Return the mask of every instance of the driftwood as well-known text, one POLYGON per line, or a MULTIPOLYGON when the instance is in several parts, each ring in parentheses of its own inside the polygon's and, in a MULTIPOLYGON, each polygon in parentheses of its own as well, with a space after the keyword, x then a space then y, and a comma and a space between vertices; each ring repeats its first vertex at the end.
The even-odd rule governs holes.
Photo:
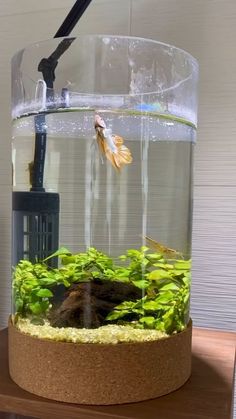
POLYGON ((53 305, 49 318, 51 325, 55 327, 95 328, 99 327, 106 324, 106 317, 114 308, 116 306, 124 301, 134 301, 141 298, 142 294, 141 290, 131 284, 122 283, 117 281, 94 280, 89 282, 73 284, 69 289, 60 290, 60 292, 55 292, 56 298, 52 301, 53 305))

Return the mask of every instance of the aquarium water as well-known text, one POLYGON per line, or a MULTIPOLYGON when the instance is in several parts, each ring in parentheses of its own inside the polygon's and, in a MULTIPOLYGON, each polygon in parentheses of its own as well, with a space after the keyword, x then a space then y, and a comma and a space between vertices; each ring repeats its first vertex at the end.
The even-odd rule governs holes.
MULTIPOLYGON (((123 253, 129 248, 138 248, 145 243, 145 237, 148 236, 161 243, 182 253, 186 259, 190 256, 192 190, 192 152, 196 131, 194 124, 173 115, 133 111, 116 111, 72 108, 47 113, 45 119, 47 135, 46 154, 44 173, 44 187, 47 192, 58 192, 60 197, 60 213, 59 242, 73 253, 83 251, 88 247, 94 247, 114 257, 123 253), (121 136, 132 155, 132 163, 123 166, 120 171, 116 170, 108 159, 101 152, 97 143, 94 122, 95 113, 101 116, 113 134, 121 136)), ((31 186, 30 173, 30 165, 34 157, 35 115, 26 115, 13 121, 13 191, 29 191, 31 186)))

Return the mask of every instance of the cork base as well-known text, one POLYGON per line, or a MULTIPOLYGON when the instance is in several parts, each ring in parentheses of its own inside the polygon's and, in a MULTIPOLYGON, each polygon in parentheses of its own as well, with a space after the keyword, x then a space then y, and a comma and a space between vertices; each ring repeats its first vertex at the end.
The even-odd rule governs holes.
POLYGON ((122 343, 114 345, 104 344, 77 344, 51 341, 39 339, 22 333, 9 321, 9 366, 11 378, 21 387, 30 392, 43 397, 59 401, 82 404, 99 405, 106 405, 136 402, 154 398, 167 394, 181 387, 189 378, 191 371, 191 344, 192 326, 191 321, 185 331, 167 338, 157 341, 141 343, 122 343))

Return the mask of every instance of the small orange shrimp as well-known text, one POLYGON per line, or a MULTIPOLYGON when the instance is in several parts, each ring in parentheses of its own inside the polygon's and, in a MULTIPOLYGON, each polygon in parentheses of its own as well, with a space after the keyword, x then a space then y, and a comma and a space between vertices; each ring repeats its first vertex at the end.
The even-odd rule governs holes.
POLYGON ((178 257, 182 257, 182 253, 174 249, 166 247, 166 246, 162 244, 147 236, 145 236, 145 239, 148 247, 161 254, 166 256, 171 259, 174 258, 178 257))
POLYGON ((107 128, 105 122, 99 115, 95 115, 95 123, 96 137, 98 145, 100 150, 112 164, 114 168, 120 171, 123 165, 132 163, 132 156, 130 151, 124 144, 123 138, 117 135, 112 134, 111 129, 107 128))

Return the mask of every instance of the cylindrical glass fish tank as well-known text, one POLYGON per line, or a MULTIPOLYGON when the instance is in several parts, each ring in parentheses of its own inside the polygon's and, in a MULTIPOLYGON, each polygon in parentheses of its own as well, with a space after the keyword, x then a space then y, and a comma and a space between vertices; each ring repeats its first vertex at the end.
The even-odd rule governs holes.
MULTIPOLYGON (((99 35, 54 39, 32 45, 14 55, 12 62, 12 143, 13 195, 12 260, 13 268, 12 291, 12 317, 11 326, 18 338, 28 339, 35 345, 40 341, 47 345, 59 345, 67 353, 74 347, 105 352, 105 362, 109 363, 109 348, 128 348, 133 345, 138 348, 147 348, 180 339, 190 327, 189 312, 190 294, 193 148, 196 136, 198 64, 192 56, 178 48, 151 40, 131 37, 99 35)), ((114 402, 135 401, 163 394, 171 389, 142 397, 124 397, 114 402)), ((70 401, 87 402, 83 397, 79 399, 57 397, 49 393, 49 397, 70 401)), ((41 395, 45 395, 21 382, 11 373, 21 386, 41 395)), ((101 400, 95 397, 95 404, 101 400)))

